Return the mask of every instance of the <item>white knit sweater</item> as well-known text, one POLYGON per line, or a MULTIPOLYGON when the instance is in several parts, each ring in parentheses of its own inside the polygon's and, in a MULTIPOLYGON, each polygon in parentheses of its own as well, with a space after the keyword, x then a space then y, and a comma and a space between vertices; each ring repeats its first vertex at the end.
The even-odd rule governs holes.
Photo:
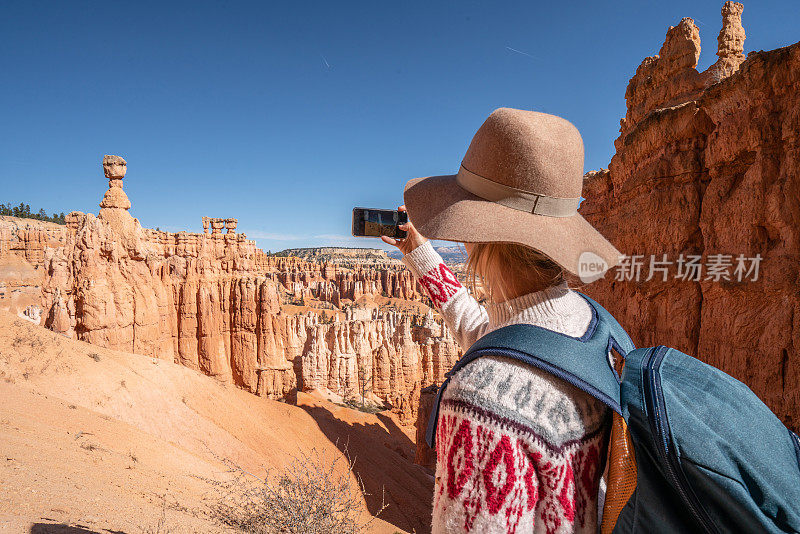
MULTIPOLYGON (((432 525, 432 533, 476 532, 481 533, 532 532, 557 533, 597 531, 599 486, 604 462, 610 418, 607 409, 592 397, 563 381, 535 368, 501 356, 486 356, 471 363, 453 376, 442 397, 436 435, 437 460, 432 525)), ((510 324, 532 324, 576 337, 584 335, 593 316, 588 302, 564 284, 483 308, 461 285, 428 242, 403 257, 403 261, 423 285, 464 351, 486 333, 510 324)))

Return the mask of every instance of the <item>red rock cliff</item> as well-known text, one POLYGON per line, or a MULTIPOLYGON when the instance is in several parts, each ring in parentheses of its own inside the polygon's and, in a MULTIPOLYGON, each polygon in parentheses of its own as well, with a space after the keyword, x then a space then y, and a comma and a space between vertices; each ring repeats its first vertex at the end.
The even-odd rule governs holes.
POLYGON ((743 54, 742 5, 727 1, 723 8, 723 28, 718 37, 718 61, 702 74, 695 69, 700 48, 699 31, 690 18, 669 30, 659 56, 644 59, 626 90, 628 110, 615 143, 616 151, 607 170, 587 173, 581 212, 626 255, 643 255, 642 279, 618 280, 619 270, 585 289, 617 316, 639 346, 666 344, 697 356, 748 384, 785 423, 796 431, 800 429, 800 161, 800 43, 772 51, 743 54), (729 280, 717 279, 705 269, 698 280, 676 279, 679 255, 700 255, 706 269, 718 253, 732 258, 729 280), (739 253, 750 259, 760 253, 759 273, 738 281, 733 271, 739 253), (646 282, 651 254, 660 260, 672 261, 665 282, 661 273, 646 282))

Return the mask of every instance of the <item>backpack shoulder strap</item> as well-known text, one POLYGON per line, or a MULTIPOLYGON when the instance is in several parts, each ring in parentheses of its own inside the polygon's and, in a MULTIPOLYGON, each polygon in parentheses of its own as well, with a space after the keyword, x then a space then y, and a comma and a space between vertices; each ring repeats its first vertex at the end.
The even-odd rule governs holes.
POLYGON ((611 346, 620 353, 623 358, 630 352, 636 348, 630 337, 624 329, 614 317, 604 308, 598 303, 583 293, 577 292, 580 295, 591 305, 593 312, 597 314, 598 319, 608 325, 609 333, 612 342, 611 346))
POLYGON ((566 381, 593 396, 617 412, 621 413, 620 400, 619 377, 606 356, 613 347, 624 357, 634 347, 628 335, 606 310, 589 298, 582 295, 591 304, 592 320, 585 334, 578 338, 529 324, 518 324, 510 325, 488 333, 473 344, 448 373, 437 393, 426 431, 426 441, 433 449, 441 396, 451 377, 459 370, 476 359, 486 355, 505 356, 536 367, 566 381))

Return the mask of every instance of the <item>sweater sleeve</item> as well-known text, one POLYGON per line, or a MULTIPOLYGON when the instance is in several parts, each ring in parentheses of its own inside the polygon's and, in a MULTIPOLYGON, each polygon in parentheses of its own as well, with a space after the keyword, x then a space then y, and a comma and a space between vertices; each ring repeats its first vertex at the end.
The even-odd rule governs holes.
POLYGON ((439 311, 461 347, 465 351, 486 332, 489 319, 485 308, 477 302, 444 263, 441 257, 433 248, 430 242, 426 242, 402 258, 402 262, 408 267, 426 291, 435 308, 439 311))

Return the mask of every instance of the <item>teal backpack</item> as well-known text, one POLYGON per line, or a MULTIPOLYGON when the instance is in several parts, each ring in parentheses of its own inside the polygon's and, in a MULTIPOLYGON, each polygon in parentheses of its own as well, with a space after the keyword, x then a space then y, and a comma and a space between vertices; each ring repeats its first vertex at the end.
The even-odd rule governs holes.
POLYGON ((579 339, 532 325, 517 324, 501 328, 481 337, 452 368, 437 394, 426 432, 426 443, 433 448, 440 398, 454 372, 484 355, 504 356, 532 365, 564 380, 595 397, 613 410, 606 499, 601 529, 602 533, 766 532, 773 533, 800 532, 800 438, 784 426, 747 386, 721 371, 679 351, 663 346, 636 349, 628 336, 612 315, 590 298, 582 295, 592 306, 593 319, 585 335, 579 339), (612 348, 625 359, 621 375, 613 368, 607 354, 612 348))

